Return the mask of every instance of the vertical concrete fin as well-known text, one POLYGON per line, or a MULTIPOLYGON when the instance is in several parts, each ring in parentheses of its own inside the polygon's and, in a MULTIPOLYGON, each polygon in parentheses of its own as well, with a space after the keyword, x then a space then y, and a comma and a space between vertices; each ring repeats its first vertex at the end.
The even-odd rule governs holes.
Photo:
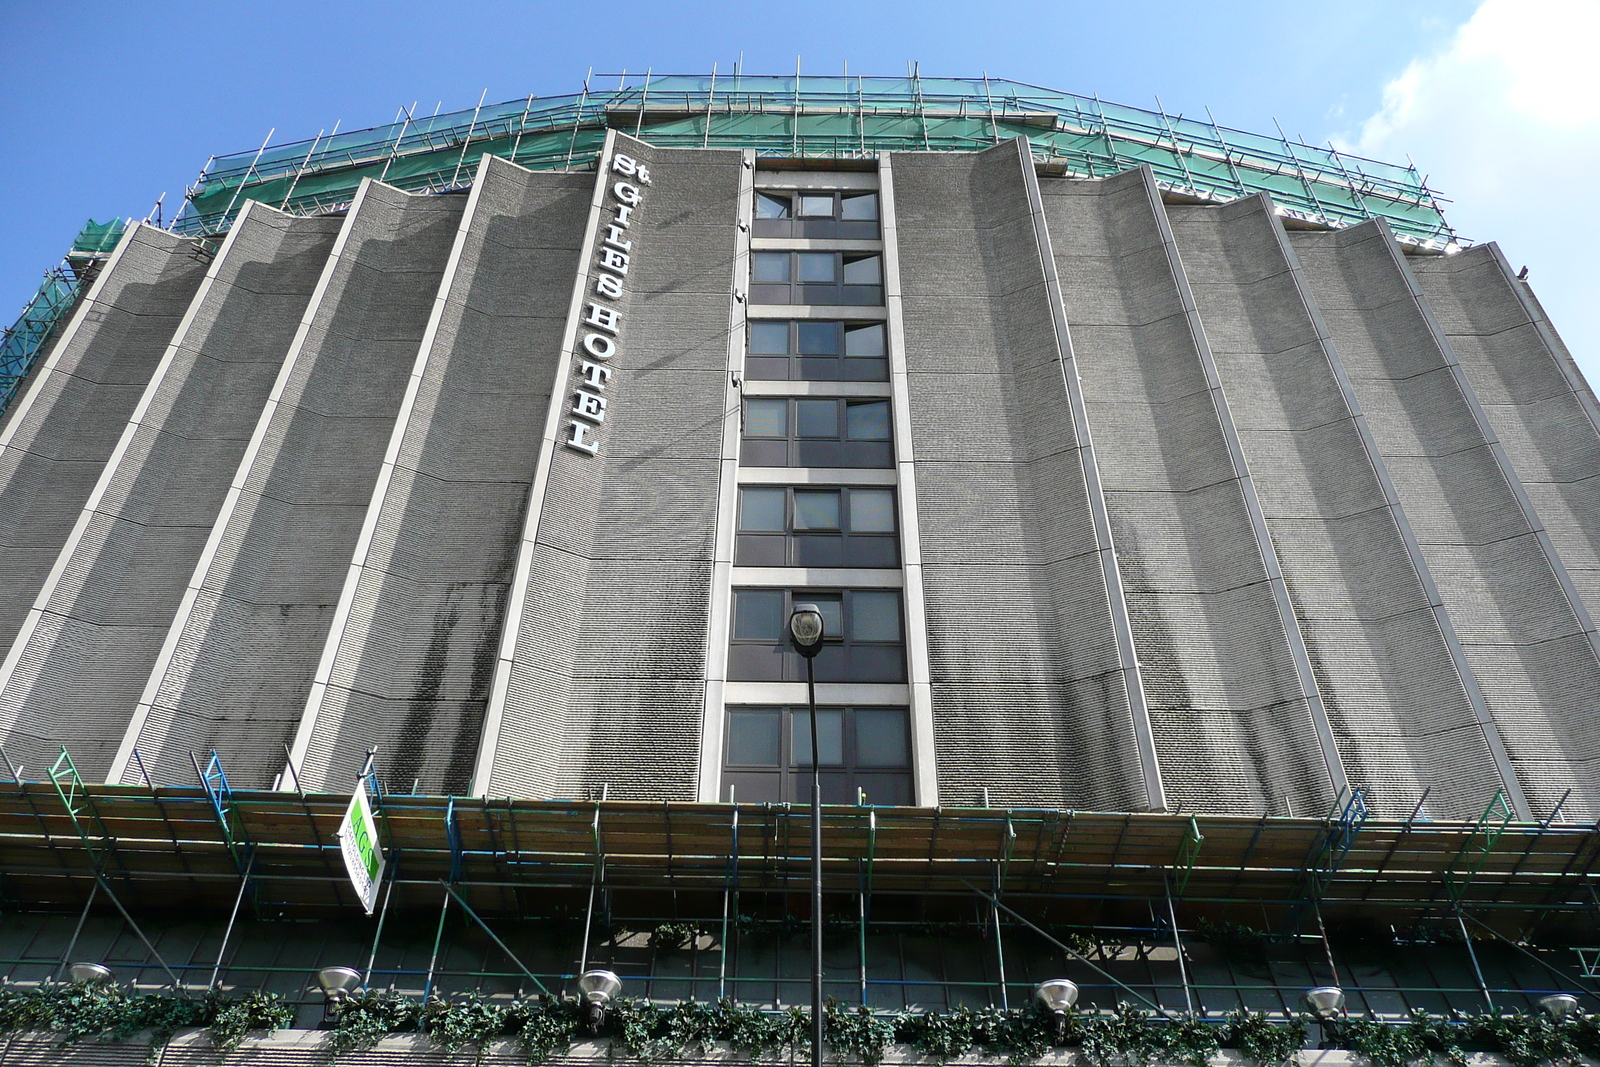
POLYGON ((558 387, 570 378, 574 351, 585 296, 588 290, 608 176, 605 162, 613 153, 618 133, 609 129, 601 151, 582 247, 581 259, 575 277, 555 377, 558 388, 552 390, 539 447, 539 458, 529 494, 505 622, 499 646, 478 756, 468 793, 487 796, 494 777, 513 665, 518 657, 522 621, 533 571, 535 545, 567 398, 558 387))
POLYGON ((1515 277, 1497 246, 1490 244, 1449 256, 1413 257, 1407 261, 1479 400, 1581 600, 1592 616, 1600 607, 1600 550, 1592 533, 1600 524, 1600 505, 1594 490, 1600 483, 1600 411, 1591 392, 1524 281, 1515 277))
POLYGON ((978 153, 899 153, 891 157, 907 384, 896 436, 912 441, 915 452, 916 551, 924 594, 939 792, 942 803, 988 802, 1014 806, 1144 811, 1151 802, 1150 745, 1141 743, 1129 691, 1132 657, 1120 643, 1113 609, 1123 603, 1108 587, 1105 514, 1097 522, 1067 379, 1062 375, 1063 345, 1046 277, 1028 161, 1010 140, 978 153))
POLYGON ((721 776, 725 714, 724 701, 732 611, 732 570, 736 537, 738 494, 737 479, 742 417, 742 380, 746 347, 749 273, 754 200, 755 149, 747 149, 742 152, 735 254, 732 271, 728 345, 728 378, 725 386, 719 487, 710 599, 711 608, 706 655, 706 689, 702 724, 698 795, 700 802, 722 801, 721 776))
POLYGON ((37 699, 80 704, 93 700, 120 713, 117 742, 111 743, 109 781, 123 779, 133 748, 126 731, 192 573, 266 397, 341 224, 335 218, 295 218, 256 201, 247 201, 230 231, 130 424, 86 511, 84 533, 49 611, 58 619, 54 641, 93 649, 94 667, 71 675, 40 676, 37 699))
POLYGON ((910 688, 911 747, 915 802, 923 807, 940 804, 935 754, 929 640, 916 489, 916 472, 911 423, 903 293, 898 242, 899 228, 895 204, 892 153, 882 153, 879 158, 880 206, 884 260, 884 275, 895 460, 898 482, 896 491, 901 527, 903 589, 910 688))
MULTIPOLYGON (((1571 786, 1566 812, 1577 817, 1600 812, 1593 768, 1600 760, 1600 734, 1590 713, 1600 694, 1600 664, 1591 627, 1576 608, 1571 582, 1432 306, 1384 223, 1374 221, 1332 232, 1288 233, 1394 485, 1481 694, 1523 795, 1519 809, 1515 789, 1506 792, 1520 818, 1546 813, 1571 786)), ((1455 769, 1457 753, 1440 751, 1440 765, 1455 769)))
POLYGON ((1303 267, 1268 193, 1258 194, 1273 234, 1350 415, 1366 458, 1371 465, 1406 552, 1407 559, 1414 570, 1491 757, 1500 784, 1516 811, 1525 811, 1528 805, 1475 675, 1467 659, 1455 627, 1439 593, 1438 586, 1372 432, 1365 413, 1309 284, 1303 267))
POLYGON ((1307 665, 1296 656, 1285 614, 1283 581, 1263 547, 1263 519, 1249 482, 1199 317, 1149 172, 1134 169, 1104 180, 1038 179, 1086 412, 1098 432, 1095 455, 1169 808, 1237 813, 1321 815, 1334 803, 1341 784, 1330 769, 1325 720, 1319 724, 1308 695, 1307 665))
POLYGON ((1146 164, 1139 168, 1195 346, 1243 499, 1252 535, 1263 562, 1295 670, 1309 710, 1326 771, 1336 797, 1342 797, 1350 788, 1306 647, 1264 515, 1200 315, 1177 248, 1153 170, 1146 164))
POLYGON ((1383 235, 1386 246, 1459 389, 1479 430, 1490 449, 1497 466, 1514 496, 1518 507, 1533 533, 1579 625, 1586 636, 1597 664, 1600 664, 1600 636, 1588 607, 1578 593, 1568 571, 1512 463, 1464 369, 1457 358, 1449 338, 1441 326, 1385 219, 1374 220, 1383 235))
POLYGON ((99 686, 114 679, 123 664, 61 634, 71 623, 47 610, 94 516, 108 474, 126 450, 130 419, 138 420, 163 372, 174 329, 182 330, 207 271, 208 258, 200 244, 139 223, 127 231, 0 432, 0 610, 0 730, 14 759, 34 764, 54 757, 62 741, 70 741, 85 776, 102 778, 128 708, 99 686), (49 689, 82 684, 88 691, 77 699, 36 698, 41 679, 49 689))
POLYGON ((481 159, 450 251, 394 424, 328 633, 290 749, 291 774, 298 775, 316 735, 333 668, 349 631, 352 609, 394 478, 400 451, 415 413, 417 398, 461 260, 468 235, 475 221, 490 156, 481 159))
MULTIPOLYGON (((25 654, 37 660, 65 650, 51 648, 58 643, 59 633, 39 634, 39 629, 63 580, 102 504, 157 393, 163 388, 179 349, 184 345, 196 317, 225 266, 239 230, 247 223, 253 203, 247 203, 206 271, 109 456, 27 618, 0 672, 0 733, 11 733, 22 719, 31 720, 36 729, 55 730, 64 739, 68 720, 29 700, 39 669, 29 672, 30 678, 18 677, 17 666, 25 654)), ((74 756, 84 773, 116 781, 121 769, 114 761, 105 772, 105 756, 115 751, 116 738, 124 732, 120 719, 126 708, 117 706, 103 690, 93 695, 100 698, 92 709, 75 708, 69 731, 78 742, 74 756)), ((79 674, 90 675, 99 664, 85 664, 79 674)), ((84 570, 95 566, 93 557, 78 561, 84 570)))
POLYGON ((1060 280, 1029 141, 1021 137, 1015 139, 1032 212, 1034 227, 1056 339, 1061 354, 1061 369, 1089 504, 1101 570, 1104 579, 1124 690, 1126 694, 1149 809, 1164 810, 1166 799, 1127 604, 1117 558, 1070 329, 1062 295, 1060 280))
POLYGON ((0 555, 0 648, 11 649, 125 427, 204 276, 209 260, 202 244, 140 223, 128 228, 46 359, 33 373, 30 386, 13 405, 0 432, 0 555))
POLYGON ((1496 267, 1507 287, 1519 303, 1584 412, 1591 426, 1600 434, 1600 406, 1591 386, 1578 369, 1568 349, 1553 327, 1527 281, 1514 274, 1498 242, 1489 242, 1485 247, 1494 260, 1496 267))
POLYGON ((25 417, 35 405, 45 403, 43 384, 48 375, 55 372, 102 297, 102 293, 112 279, 125 254, 134 242, 136 234, 144 224, 140 222, 127 229, 97 274, 58 338, 44 364, 33 373, 30 387, 21 394, 7 411, 8 420, 0 434, 0 452, 11 447, 25 417))
POLYGON ((223 538, 236 509, 246 481, 265 440, 270 422, 289 380, 296 370, 311 328, 317 318, 372 181, 363 179, 350 205, 264 405, 210 533, 157 658, 113 764, 117 771, 112 781, 127 781, 132 754, 149 724, 154 704, 176 655, 179 644, 190 627, 201 589, 206 585, 223 538))
POLYGON ((315 680, 306 764, 312 772, 335 764, 338 754, 381 748, 379 767, 400 788, 455 796, 466 791, 475 765, 530 487, 540 452, 538 432, 547 411, 592 187, 592 175, 531 171, 486 155, 481 163, 416 358, 338 611, 335 630, 315 680))
MULTIPOLYGON (((389 186, 370 184, 351 214, 310 320, 302 320, 296 342, 235 478, 214 550, 203 561, 203 579, 185 614, 186 629, 153 696, 139 750, 148 770, 166 780, 185 777, 189 751, 215 748, 240 787, 267 788, 283 765, 281 745, 292 740, 335 610, 412 366, 464 206, 463 197, 409 194, 389 186)), ((313 782, 346 781, 363 760, 358 751, 336 772, 308 776, 313 782)))
POLYGON ((1258 194, 1223 206, 1166 207, 1228 400, 1349 779, 1366 790, 1367 809, 1381 816, 1406 817, 1426 795, 1433 818, 1476 817, 1503 783, 1485 727, 1494 729, 1388 471, 1270 198, 1258 194), (1434 756, 1441 745, 1458 756, 1447 770, 1434 756))
POLYGON ((659 149, 619 133, 602 161, 605 198, 582 272, 582 324, 558 379, 564 406, 555 409, 561 447, 552 448, 537 527, 530 530, 528 579, 496 731, 492 774, 479 790, 522 797, 581 796, 609 789, 613 799, 692 800, 699 792, 706 689, 706 662, 728 368, 729 280, 736 254, 735 227, 743 158, 737 150, 659 149))

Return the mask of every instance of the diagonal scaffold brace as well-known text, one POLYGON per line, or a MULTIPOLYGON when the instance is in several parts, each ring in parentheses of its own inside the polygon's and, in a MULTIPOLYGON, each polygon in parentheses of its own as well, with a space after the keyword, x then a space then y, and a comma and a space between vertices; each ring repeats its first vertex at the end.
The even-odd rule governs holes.
POLYGON ((115 842, 102 821, 90 795, 66 748, 62 745, 60 757, 47 773, 91 862, 92 873, 98 888, 106 894, 123 918, 168 977, 175 992, 187 997, 188 991, 116 895, 104 874, 105 865, 115 856, 115 842), (99 827, 101 846, 98 852, 84 821, 91 820, 99 827))

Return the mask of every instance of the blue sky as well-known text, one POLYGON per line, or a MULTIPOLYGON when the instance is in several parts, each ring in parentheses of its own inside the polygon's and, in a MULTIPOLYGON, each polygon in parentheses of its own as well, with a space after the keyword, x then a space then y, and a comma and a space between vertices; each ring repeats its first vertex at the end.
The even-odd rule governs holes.
POLYGON ((8 323, 86 219, 145 214, 164 190, 170 210, 211 155, 253 149, 273 126, 275 142, 309 138, 341 119, 344 130, 388 122, 400 106, 470 108, 485 88, 490 101, 576 91, 587 70, 691 72, 726 69, 742 54, 746 73, 819 72, 900 74, 915 60, 928 75, 992 74, 1141 106, 1159 99, 1172 112, 1201 113, 1208 105, 1224 125, 1270 133, 1275 117, 1291 136, 1341 143, 1401 163, 1409 153, 1455 206, 1446 213, 1466 238, 1500 240, 1515 265, 1530 264, 1534 285, 1591 377, 1600 379, 1600 328, 1591 295, 1600 277, 1577 246, 1587 234, 1560 214, 1555 170, 1600 159, 1599 86, 1589 68, 1600 37, 1600 0, 1350 0, 1335 4, 1233 3, 920 2, 676 3, 271 3, 26 4, 11 0, 0 8, 6 62, 0 77, 0 312, 8 323), (1523 175, 1542 175, 1550 190, 1519 206, 1514 195, 1523 175))

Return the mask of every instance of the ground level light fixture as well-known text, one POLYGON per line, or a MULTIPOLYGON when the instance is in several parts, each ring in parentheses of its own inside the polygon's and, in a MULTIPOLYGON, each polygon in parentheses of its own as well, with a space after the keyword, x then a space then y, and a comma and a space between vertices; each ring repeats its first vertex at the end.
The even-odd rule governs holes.
POLYGON ((602 969, 592 969, 584 973, 578 980, 578 986, 582 997, 583 1009, 588 1029, 592 1035, 597 1035, 604 1022, 606 1008, 622 987, 622 982, 614 972, 602 969))
POLYGON ((328 966, 320 969, 317 973, 318 984, 329 1006, 340 1006, 362 984, 362 974, 354 969, 343 966, 328 966))
POLYGON ((100 963, 81 962, 71 964, 66 970, 71 982, 88 985, 108 984, 114 979, 113 971, 100 963))
POLYGON ((1558 993, 1541 997, 1538 1001, 1539 1006, 1553 1019, 1559 1020, 1576 1011, 1578 1007, 1578 1001, 1576 997, 1570 994, 1558 993))
POLYGON ((1322 986, 1306 990, 1304 997, 1305 1001, 1317 1018, 1325 1021, 1336 1017, 1345 1006, 1345 994, 1341 987, 1333 986, 1322 986))
POLYGON ((1055 979, 1040 983, 1035 990, 1035 997, 1054 1014, 1057 1044, 1064 1041, 1068 1016, 1079 998, 1079 987, 1072 981, 1065 979, 1055 979))

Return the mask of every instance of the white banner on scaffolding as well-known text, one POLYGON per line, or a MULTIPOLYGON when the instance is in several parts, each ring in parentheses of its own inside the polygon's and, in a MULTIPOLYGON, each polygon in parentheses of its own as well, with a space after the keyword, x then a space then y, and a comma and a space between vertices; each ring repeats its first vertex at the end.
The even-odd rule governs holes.
POLYGON ((368 915, 373 913, 386 862, 382 854, 376 823, 367 793, 367 781, 364 776, 358 784, 338 830, 338 836, 345 865, 353 885, 368 915))

